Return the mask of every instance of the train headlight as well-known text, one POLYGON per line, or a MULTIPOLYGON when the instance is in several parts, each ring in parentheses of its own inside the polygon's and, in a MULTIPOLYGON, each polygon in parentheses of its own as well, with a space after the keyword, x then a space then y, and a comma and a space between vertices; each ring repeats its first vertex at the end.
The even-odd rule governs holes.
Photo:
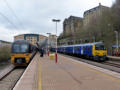
POLYGON ((98 55, 100 54, 96 52, 96 55, 98 55))
POLYGON ((102 53, 105 55, 107 55, 107 53, 102 53))
POLYGON ((25 56, 29 56, 29 54, 25 54, 25 56))
POLYGON ((12 54, 12 56, 15 56, 15 54, 12 54))

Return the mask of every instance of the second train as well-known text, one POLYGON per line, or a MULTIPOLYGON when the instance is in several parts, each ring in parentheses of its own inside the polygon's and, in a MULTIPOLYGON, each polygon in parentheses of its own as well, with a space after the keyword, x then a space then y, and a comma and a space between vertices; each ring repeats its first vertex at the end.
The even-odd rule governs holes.
MULTIPOLYGON (((83 57, 89 59, 91 59, 97 61, 103 61, 107 60, 107 49, 105 48, 103 43, 101 42, 96 42, 94 43, 80 44, 73 45, 59 46, 57 49, 58 52, 61 53, 72 55, 77 55, 75 56, 83 57)), ((52 51, 55 51, 55 49, 52 49, 52 51)))

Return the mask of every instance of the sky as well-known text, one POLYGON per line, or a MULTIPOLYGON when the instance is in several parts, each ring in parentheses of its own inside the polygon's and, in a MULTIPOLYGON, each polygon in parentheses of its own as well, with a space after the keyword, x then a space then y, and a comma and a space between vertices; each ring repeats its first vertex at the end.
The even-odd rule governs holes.
POLYGON ((53 20, 51 19, 59 19, 62 21, 58 23, 58 31, 57 35, 59 35, 63 30, 63 22, 65 18, 67 18, 72 15, 72 16, 83 17, 83 13, 87 10, 88 10, 99 5, 99 3, 100 3, 105 6, 111 7, 115 0, 0 0, 0 40, 3 40, 13 42, 14 36, 21 34, 32 33, 37 34, 48 35, 45 33, 50 33, 55 34, 56 32, 55 27, 55 23, 51 21, 53 20))

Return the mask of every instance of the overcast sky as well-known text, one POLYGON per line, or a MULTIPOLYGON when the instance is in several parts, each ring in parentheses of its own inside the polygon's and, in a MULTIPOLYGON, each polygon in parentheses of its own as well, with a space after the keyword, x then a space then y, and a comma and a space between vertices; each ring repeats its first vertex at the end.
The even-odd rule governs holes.
POLYGON ((63 26, 62 24, 64 19, 69 17, 71 15, 81 17, 83 17, 84 10, 85 11, 99 5, 99 2, 103 5, 110 7, 114 1, 115 0, 0 0, 0 40, 13 41, 13 36, 20 34, 29 33, 34 33, 46 35, 48 32, 55 34, 55 23, 52 22, 53 17, 54 18, 62 20, 61 21, 58 25, 58 35, 63 31, 62 26, 63 26))

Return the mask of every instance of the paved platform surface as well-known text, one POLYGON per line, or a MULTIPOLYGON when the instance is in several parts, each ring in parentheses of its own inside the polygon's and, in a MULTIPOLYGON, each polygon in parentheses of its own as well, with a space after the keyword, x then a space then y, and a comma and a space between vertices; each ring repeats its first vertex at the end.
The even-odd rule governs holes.
POLYGON ((89 67, 88 66, 81 63, 82 64, 73 61, 73 59, 59 55, 58 58, 59 59, 57 64, 53 61, 55 60, 50 60, 49 57, 46 57, 40 58, 41 74, 42 74, 41 77, 40 82, 42 82, 41 88, 38 90, 42 89, 40 90, 120 90, 120 79, 110 75, 89 67))
POLYGON ((113 59, 120 60, 120 56, 116 57, 118 56, 107 56, 108 58, 113 59))
POLYGON ((50 59, 47 55, 42 58, 42 56, 41 58, 38 52, 20 79, 17 83, 13 90, 120 90, 120 74, 118 73, 112 73, 111 71, 103 70, 91 65, 86 64, 82 62, 77 61, 68 57, 62 56, 63 55, 58 55, 58 63, 56 64, 54 60, 50 60, 50 59), (106 72, 108 73, 103 73, 106 72), (111 73, 113 74, 108 74, 111 73))

